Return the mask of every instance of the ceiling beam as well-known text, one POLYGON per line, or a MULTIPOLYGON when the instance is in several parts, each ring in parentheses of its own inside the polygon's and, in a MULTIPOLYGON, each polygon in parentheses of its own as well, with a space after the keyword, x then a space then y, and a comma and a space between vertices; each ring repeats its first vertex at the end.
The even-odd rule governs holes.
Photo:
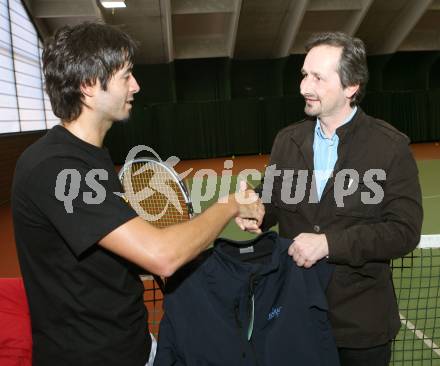
POLYGON ((172 13, 170 0, 158 0, 160 8, 161 19, 162 31, 162 37, 164 48, 164 53, 166 62, 172 62, 174 59, 174 47, 172 27, 172 13))
POLYGON ((361 10, 363 7, 363 0, 314 0, 307 8, 308 11, 334 11, 355 10, 361 10))
POLYGON ((79 0, 67 2, 61 1, 49 1, 41 0, 32 2, 32 13, 35 18, 48 18, 71 17, 93 17, 102 18, 101 12, 94 0, 79 0))
POLYGON ((290 54, 290 50, 294 42, 303 19, 306 10, 310 0, 291 0, 289 7, 283 19, 282 23, 280 27, 279 38, 278 36, 279 41, 274 51, 273 57, 277 58, 285 57, 290 54))
POLYGON ((381 54, 388 54, 396 52, 401 44, 410 33, 414 27, 432 3, 432 0, 417 0, 419 1, 408 0, 403 9, 395 16, 395 20, 388 25, 388 30, 385 34, 387 35, 384 40, 378 40, 376 45, 372 50, 371 48, 372 53, 381 54))
POLYGON ((235 0, 235 7, 233 12, 231 16, 229 32, 227 42, 227 46, 228 56, 229 58, 233 58, 234 54, 237 35, 238 24, 241 11, 242 4, 242 0, 235 0))
POLYGON ((209 13, 228 12, 232 12, 235 10, 236 0, 224 0, 220 1, 216 0, 174 0, 173 3, 172 14, 194 14, 209 13))
POLYGON ((413 31, 404 41, 399 47, 399 51, 414 51, 421 50, 419 51, 434 50, 440 50, 440 31, 432 29, 434 30, 417 31, 413 31))
POLYGON ((201 36, 197 36, 183 37, 179 38, 178 43, 176 47, 175 57, 179 59, 209 58, 212 57, 225 57, 226 49, 225 43, 225 39, 222 35, 217 35, 207 36, 203 35, 201 36))
POLYGON ((347 34, 351 36, 354 36, 363 20, 368 12, 374 0, 364 0, 362 4, 362 8, 358 11, 350 18, 344 29, 347 34))

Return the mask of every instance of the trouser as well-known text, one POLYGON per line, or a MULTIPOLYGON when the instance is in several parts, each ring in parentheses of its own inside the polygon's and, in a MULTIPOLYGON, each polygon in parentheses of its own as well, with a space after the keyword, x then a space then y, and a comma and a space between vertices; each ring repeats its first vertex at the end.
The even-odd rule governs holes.
POLYGON ((341 366, 388 366, 390 362, 391 358, 391 341, 389 343, 382 345, 370 348, 361 349, 345 348, 338 348, 341 366))

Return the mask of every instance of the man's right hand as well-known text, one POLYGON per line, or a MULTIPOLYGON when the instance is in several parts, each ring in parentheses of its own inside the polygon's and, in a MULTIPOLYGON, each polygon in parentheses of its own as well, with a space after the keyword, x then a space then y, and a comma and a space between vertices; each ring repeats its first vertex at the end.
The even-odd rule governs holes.
POLYGON ((247 189, 246 182, 242 181, 240 183, 240 188, 239 192, 235 193, 234 197, 236 201, 239 205, 239 212, 235 219, 236 224, 240 227, 241 230, 258 234, 262 233, 260 227, 262 223, 265 212, 264 206, 261 201, 257 194, 252 190, 247 189))
POLYGON ((99 244, 108 250, 138 265, 152 273, 165 277, 169 277, 179 268, 197 255, 212 243, 231 218, 235 217, 252 221, 253 225, 248 226, 256 230, 261 225, 264 214, 264 207, 254 190, 246 190, 246 184, 239 192, 225 197, 215 204, 208 208, 201 214, 186 222, 159 229, 137 217, 124 223, 101 239, 99 244))

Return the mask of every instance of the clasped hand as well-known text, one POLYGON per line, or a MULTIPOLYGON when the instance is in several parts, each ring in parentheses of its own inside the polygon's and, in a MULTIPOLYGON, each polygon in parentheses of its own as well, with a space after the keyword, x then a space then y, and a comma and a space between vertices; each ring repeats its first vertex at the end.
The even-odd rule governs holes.
POLYGON ((297 236, 294 239, 288 250, 288 253, 296 263, 298 266, 302 267, 309 268, 315 264, 319 260, 325 257, 329 254, 327 239, 325 234, 302 233, 297 236))

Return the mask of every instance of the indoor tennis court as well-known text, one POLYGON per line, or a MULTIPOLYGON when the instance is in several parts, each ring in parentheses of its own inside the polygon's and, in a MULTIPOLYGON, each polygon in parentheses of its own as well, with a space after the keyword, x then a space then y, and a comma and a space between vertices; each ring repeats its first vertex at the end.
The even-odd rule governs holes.
MULTIPOLYGON (((435 365, 440 365, 440 250, 440 218, 437 214, 440 195, 440 189, 437 183, 440 179, 440 148, 437 144, 413 145, 413 150, 418 158, 417 162, 420 172, 425 214, 422 234, 424 238, 421 244, 422 249, 418 249, 403 259, 397 259, 393 261, 393 279, 399 304, 402 327, 393 345, 393 365, 418 365, 422 366, 435 365)), ((162 315, 162 295, 158 286, 149 280, 146 284, 146 302, 152 314, 151 323, 152 328, 156 330, 162 315)), ((268 157, 259 155, 254 157, 234 158, 234 173, 247 169, 253 168, 263 171, 268 157)), ((183 171, 191 167, 198 169, 214 169, 220 177, 224 159, 215 159, 210 161, 206 160, 182 162, 178 170, 183 171)), ((252 234, 241 232, 234 223, 229 223, 220 236, 238 240, 248 240, 252 238, 252 234)), ((220 185, 220 178, 216 177, 216 195, 208 201, 202 203, 202 207, 206 208, 218 199, 218 193, 220 185)), ((198 183, 198 187, 202 187, 202 191, 197 190, 199 195, 204 195, 207 185, 207 177, 198 183)), ((236 187, 237 175, 233 175, 231 187, 236 187)), ((188 179, 189 188, 193 185, 193 179, 188 179)))
MULTIPOLYGON (((417 161, 419 167, 424 201, 425 216, 423 230, 426 240, 424 249, 417 249, 405 258, 394 260, 393 278, 399 303, 402 326, 401 330, 394 344, 393 359, 393 365, 419 365, 424 366, 440 364, 440 301, 440 242, 439 237, 440 217, 436 214, 438 207, 434 201, 440 196, 440 189, 437 183, 440 178, 440 148, 433 144, 421 144, 413 146, 416 154, 421 159, 417 161)), ((20 275, 12 231, 12 222, 9 205, 5 204, 0 207, 1 218, 0 222, 1 226, 2 257, 0 259, 1 277, 14 277, 20 275)), ((181 162, 177 169, 178 173, 192 167, 196 170, 205 169, 211 169, 217 172, 220 176, 224 161, 231 158, 234 162, 233 173, 252 168, 263 171, 267 161, 268 155, 252 156, 216 159, 190 160, 181 162)), ((163 296, 157 284, 148 277, 144 280, 145 288, 144 302, 149 310, 149 326, 153 334, 158 334, 160 320, 162 316, 163 296)), ((224 230, 220 236, 240 240, 248 240, 252 238, 252 234, 241 232, 232 221, 224 230)), ((219 177, 216 177, 216 194, 209 201, 201 202, 202 210, 218 199, 219 177)), ((235 188, 237 175, 232 175, 231 190, 235 188)), ((189 178, 187 182, 190 192, 194 194, 191 190, 193 179, 189 178)), ((206 177, 201 185, 206 190, 206 177)))
MULTIPOLYGON (((53 131, 68 130, 54 111, 53 100, 63 101, 66 111, 78 102, 80 114, 69 120, 77 123, 87 110, 81 102, 98 100, 95 95, 111 95, 115 99, 100 99, 112 114, 104 134, 99 127, 91 135, 72 133, 73 137, 104 151, 111 174, 113 205, 128 216, 137 214, 145 221, 156 222, 166 213, 173 223, 185 222, 195 216, 201 216, 225 194, 236 192, 243 177, 251 188, 256 187, 264 173, 275 138, 280 130, 304 118, 306 110, 325 119, 320 98, 332 102, 336 94, 345 105, 344 122, 336 120, 338 128, 350 121, 358 112, 351 108, 356 104, 365 114, 385 121, 409 137, 411 150, 417 164, 422 192, 423 222, 419 246, 406 256, 391 261, 393 284, 398 303, 401 328, 392 345, 391 366, 440 366, 440 0, 121 0, 0 0, 0 201, 0 366, 17 366, 15 357, 31 366, 32 352, 28 307, 24 300, 23 276, 45 291, 33 292, 42 304, 54 295, 53 288, 40 279, 31 261, 41 253, 21 257, 27 271, 20 270, 17 252, 26 248, 22 237, 16 240, 14 234, 13 199, 25 208, 15 218, 28 233, 49 234, 67 244, 62 228, 73 237, 85 237, 95 218, 115 216, 109 211, 82 217, 88 225, 80 225, 68 217, 59 227, 57 220, 65 215, 45 206, 45 195, 34 195, 36 204, 26 206, 26 190, 13 190, 13 179, 19 157, 30 146, 53 131), (76 27, 84 22, 111 26, 115 33, 107 39, 123 39, 108 59, 99 57, 84 37, 69 51, 94 55, 85 61, 79 57, 65 57, 61 59, 85 63, 73 73, 66 62, 58 62, 58 81, 64 94, 78 73, 84 76, 74 99, 57 97, 56 87, 49 93, 45 88, 44 65, 50 64, 43 54, 44 44, 63 26, 76 27), (316 44, 306 51, 307 41, 316 32, 342 32, 365 42, 366 55, 351 71, 357 78, 354 84, 339 82, 344 78, 354 77, 339 62, 331 75, 337 75, 337 88, 314 69, 333 57, 330 52, 310 62, 316 44), (152 164, 152 175, 135 177, 127 158, 138 146, 141 153, 136 170, 145 168, 145 158, 152 164), (141 195, 143 191, 155 205, 145 218, 133 204, 141 195), (114 80, 123 72, 125 78, 114 89, 105 87, 95 94, 91 88, 114 80), (50 224, 46 226, 35 224, 26 214, 39 216, 41 210, 50 224), (160 185, 169 173, 174 177, 172 189, 165 191, 160 185), (339 93, 357 85, 358 89, 347 100, 339 93), (10 279, 19 286, 17 296, 9 294, 10 279), (156 161, 165 162, 158 175, 154 167, 156 161), (368 79, 358 65, 364 62, 368 70, 368 79), (184 189, 176 172, 183 175, 184 189)), ((53 257, 46 279, 59 283, 63 296, 51 301, 61 308, 76 305, 75 291, 93 300, 81 304, 73 317, 81 326, 66 325, 69 330, 58 336, 47 337, 52 344, 61 343, 90 320, 82 312, 89 305, 95 312, 91 325, 105 313, 96 316, 98 308, 111 312, 111 307, 98 292, 122 297, 138 294, 135 304, 150 332, 157 338, 164 313, 164 275, 141 275, 134 251, 128 258, 110 250, 111 266, 85 261, 96 253, 109 255, 99 244, 102 236, 80 255, 68 245, 62 245, 63 252, 84 275, 109 273, 97 281, 96 294, 86 287, 94 281, 81 281, 65 269, 48 245, 40 263, 53 257), (125 274, 110 284, 110 268, 117 268, 116 273, 125 274)), ((253 282, 249 281, 246 306, 229 316, 244 333, 244 348, 255 347, 253 282), (249 323, 247 329, 240 321, 241 314, 249 323)), ((367 135, 356 151, 358 160, 372 156, 388 158, 393 153, 386 144, 376 146, 367 135)), ((241 231, 231 219, 217 236, 245 243, 256 235, 241 231)), ((58 188, 58 176, 52 192, 68 214, 69 195, 74 173, 65 179, 64 191, 58 188)), ((130 348, 117 341, 104 352, 109 365, 130 348)), ((128 321, 128 314, 134 314, 134 305, 130 311, 116 311, 108 329, 125 333, 116 321, 128 321)), ((329 163, 343 147, 335 152, 329 147, 317 161, 329 163)), ((278 317, 282 307, 271 304, 268 320, 278 317)), ((44 173, 25 181, 28 189, 36 187, 44 173)), ((99 337, 91 337, 72 357, 77 357, 99 337)), ((105 341, 114 333, 92 326, 105 341)), ((185 366, 214 364, 204 360, 203 350, 196 349, 202 360, 185 366)), ((36 307, 44 320, 57 313, 36 307)), ((86 196, 95 204, 100 195, 97 190, 86 196)), ((144 213, 151 207, 145 198, 138 209, 144 213)), ((319 234, 321 223, 310 223, 309 229, 319 234)), ((304 138, 298 145, 310 147, 310 139, 304 138)), ((44 154, 36 154, 28 159, 41 159, 44 167, 44 154)), ((390 257, 366 264, 384 264, 390 257)), ((247 353, 240 349, 239 365, 247 353)), ((164 220, 158 226, 166 229, 170 223, 164 220)), ((389 128, 381 125, 386 134, 394 135, 389 128)), ((365 315, 374 315, 374 309, 365 309, 365 315)), ((99 36, 96 48, 106 43, 99 36)), ((144 334, 142 319, 136 326, 144 334)), ((214 359, 219 346, 210 350, 214 359)), ((402 165, 400 174, 405 175, 407 166, 402 165)), ((154 262, 152 268, 166 268, 154 262)), ((199 325, 212 322, 205 318, 199 325)), ((220 344, 235 338, 228 336, 220 344)), ((122 300, 119 309, 127 305, 122 300)))

